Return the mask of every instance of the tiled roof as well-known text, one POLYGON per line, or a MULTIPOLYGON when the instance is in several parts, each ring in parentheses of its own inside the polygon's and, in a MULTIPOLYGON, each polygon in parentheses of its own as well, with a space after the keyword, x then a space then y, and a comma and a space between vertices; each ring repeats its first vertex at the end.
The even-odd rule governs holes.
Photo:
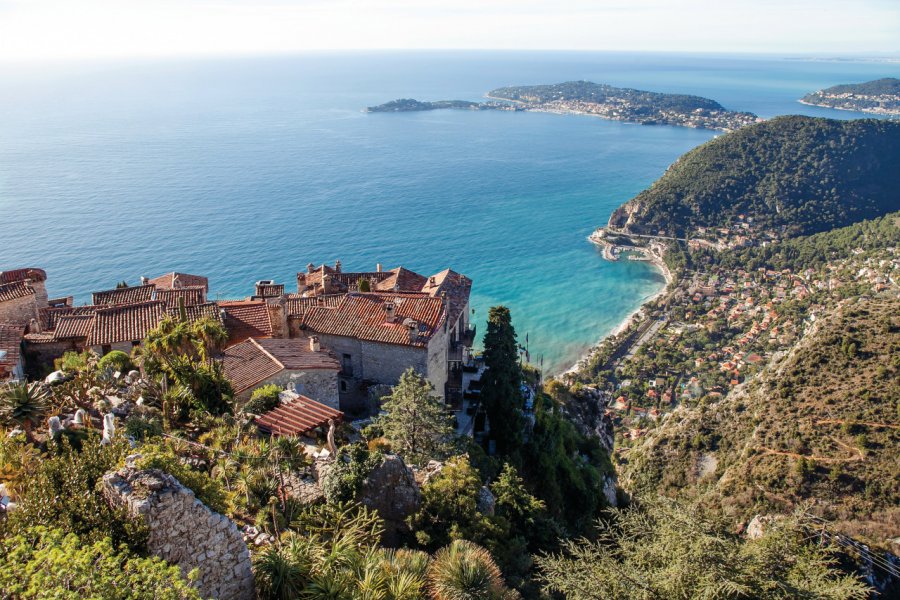
POLYGON ((216 304, 225 311, 224 324, 229 333, 229 338, 231 343, 242 341, 248 338, 270 337, 274 333, 265 301, 221 301, 216 304))
POLYGON ((286 339, 267 339, 251 340, 270 356, 280 363, 286 370, 309 370, 316 369, 339 370, 341 365, 330 352, 325 349, 313 352, 310 348, 310 339, 305 337, 286 339))
POLYGON ((389 276, 384 280, 379 282, 374 285, 374 290, 385 291, 420 291, 427 282, 427 278, 419 274, 402 267, 398 267, 389 271, 389 276))
POLYGON ((0 323, 0 374, 5 371, 10 372, 15 368, 19 360, 21 352, 21 345, 25 330, 25 326, 7 323, 0 323))
POLYGON ((97 310, 95 314, 94 326, 88 340, 88 346, 105 345, 122 342, 130 342, 143 340, 149 331, 155 327, 161 319, 164 311, 163 304, 157 300, 141 303, 116 306, 97 310))
POLYGON ((149 284, 153 284, 159 289, 176 289, 184 287, 203 287, 208 293, 208 281, 207 277, 173 272, 149 280, 149 284))
POLYGON ((206 289, 202 286, 189 286, 185 287, 172 289, 156 289, 156 299, 162 301, 168 307, 173 307, 177 308, 179 305, 179 299, 183 299, 185 306, 190 306, 206 303, 206 289))
POLYGON ((57 326, 60 318, 69 315, 92 315, 99 308, 104 308, 91 305, 67 307, 39 309, 42 325, 45 330, 54 330, 57 326))
POLYGON ((283 403, 271 411, 259 417, 255 421, 260 429, 274 436, 296 436, 303 435, 317 428, 328 425, 329 421, 341 422, 343 418, 343 413, 302 395, 298 395, 298 397, 290 401, 283 403))
POLYGON ((279 339, 256 339, 250 338, 225 350, 223 354, 223 364, 226 376, 232 384, 235 393, 239 394, 255 386, 261 382, 285 369, 294 370, 325 369, 338 371, 341 366, 330 353, 324 350, 317 352, 310 351, 309 338, 279 339))
POLYGON ((35 282, 41 282, 46 281, 47 275, 44 270, 36 268, 24 268, 20 269, 9 270, 0 272, 0 284, 10 283, 29 279, 35 282))
POLYGON ((82 338, 87 338, 91 331, 94 321, 94 314, 70 314, 59 317, 57 324, 53 332, 53 338, 56 340, 62 340, 82 338))
POLYGON ((330 295, 322 295, 303 298, 291 297, 286 300, 285 310, 288 317, 298 317, 303 315, 311 308, 318 306, 334 307, 339 304, 346 294, 334 294, 330 295))
MULTIPOLYGON (((205 318, 212 318, 222 323, 222 319, 219 307, 213 302, 185 306, 185 315, 188 321, 193 322, 205 318)), ((166 313, 174 318, 180 318, 180 310, 177 304, 174 306, 166 306, 166 313)))
POLYGON ((137 286, 120 288, 92 293, 92 304, 97 305, 113 305, 128 304, 147 301, 152 299, 156 287, 152 284, 137 286))
POLYGON ((0 302, 9 301, 25 297, 32 296, 35 294, 35 290, 21 281, 14 281, 0 285, 0 302))
POLYGON ((310 331, 324 334, 351 337, 368 341, 424 347, 438 328, 444 324, 443 300, 418 294, 355 293, 347 295, 336 308, 318 307, 309 309, 302 320, 302 325, 310 331), (386 303, 392 303, 395 307, 395 318, 391 321, 387 320, 386 303))
POLYGON ((449 319, 451 323, 455 323, 466 306, 469 300, 473 280, 450 269, 446 269, 428 278, 423 286, 422 291, 434 297, 446 297, 448 303, 449 319))

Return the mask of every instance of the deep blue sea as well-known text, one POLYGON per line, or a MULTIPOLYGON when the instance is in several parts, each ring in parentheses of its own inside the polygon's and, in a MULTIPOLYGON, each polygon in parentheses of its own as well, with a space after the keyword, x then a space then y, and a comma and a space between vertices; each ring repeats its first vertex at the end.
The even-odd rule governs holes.
POLYGON ((630 125, 587 117, 524 113, 450 111, 367 115, 360 109, 400 97, 475 100, 494 87, 582 79, 649 90, 698 94, 765 117, 794 113, 853 119, 863 115, 802 106, 795 100, 807 92, 835 84, 900 75, 899 63, 793 60, 781 58, 599 53, 420 52, 416 53, 346 53, 151 62, 0 66, 0 269, 39 265, 49 272, 49 293, 89 301, 89 292, 173 270, 209 275, 213 296, 238 297, 251 294, 254 280, 272 278, 294 287, 295 273, 309 263, 342 261, 346 269, 361 270, 400 265, 428 274, 450 266, 474 279, 473 305, 481 332, 489 305, 508 304, 522 342, 528 332, 533 361, 542 354, 550 371, 566 367, 662 286, 662 277, 649 265, 633 262, 605 263, 585 237, 619 205, 650 184, 682 153, 715 136, 713 132, 671 127, 630 125))

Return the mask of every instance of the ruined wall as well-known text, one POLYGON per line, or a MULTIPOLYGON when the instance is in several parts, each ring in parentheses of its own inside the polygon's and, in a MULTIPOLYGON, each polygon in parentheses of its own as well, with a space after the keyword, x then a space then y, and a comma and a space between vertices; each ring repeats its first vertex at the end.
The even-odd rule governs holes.
POLYGON ((261 382, 253 388, 242 393, 237 397, 241 400, 249 400, 253 390, 264 385, 273 384, 283 389, 289 389, 333 408, 339 409, 338 374, 337 370, 319 369, 305 371, 285 370, 261 382))
POLYGON ((36 295, 31 294, 23 297, 0 302, 0 322, 7 322, 24 325, 28 325, 32 319, 38 319, 38 313, 36 299, 36 295))
POLYGON ((250 554, 240 532, 234 523, 224 516, 212 511, 196 498, 193 492, 183 486, 173 477, 157 469, 139 470, 127 467, 122 470, 105 475, 103 479, 104 492, 112 503, 125 507, 133 515, 142 517, 150 529, 149 548, 150 552, 180 567, 185 574, 197 567, 199 573, 196 585, 203 597, 225 600, 254 600, 255 594, 250 554))

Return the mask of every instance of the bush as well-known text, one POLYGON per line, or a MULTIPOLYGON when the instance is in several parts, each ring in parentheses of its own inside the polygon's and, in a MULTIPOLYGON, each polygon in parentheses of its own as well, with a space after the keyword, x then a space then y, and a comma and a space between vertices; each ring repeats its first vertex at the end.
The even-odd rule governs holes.
POLYGON ((75 600, 82 598, 105 600, 152 598, 171 600, 199 600, 200 596, 181 575, 179 568, 168 564, 160 558, 140 558, 123 549, 116 550, 110 538, 104 538, 89 544, 83 542, 74 533, 67 534, 60 530, 34 527, 6 540, 0 546, 0 597, 25 599, 55 598, 75 600))
POLYGON ((282 390, 279 386, 273 384, 269 384, 258 388, 252 392, 250 399, 243 408, 242 412, 251 414, 260 415, 270 411, 277 407, 279 403, 279 395, 282 390))
POLYGON ((360 443, 340 449, 332 467, 325 476, 322 486, 324 495, 329 503, 348 502, 355 500, 364 480, 375 467, 381 464, 384 456, 378 452, 370 452, 365 444, 360 443))
POLYGON ((133 368, 129 355, 121 351, 111 351, 102 357, 99 361, 97 367, 102 372, 106 371, 113 372, 127 372, 133 368))

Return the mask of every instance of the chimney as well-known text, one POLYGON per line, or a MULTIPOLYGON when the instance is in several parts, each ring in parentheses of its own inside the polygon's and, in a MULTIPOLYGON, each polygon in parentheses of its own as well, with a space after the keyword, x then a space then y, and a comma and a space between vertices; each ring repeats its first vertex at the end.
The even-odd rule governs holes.
POLYGON ((142 276, 140 278, 140 283, 142 286, 147 285, 148 285, 149 281, 148 277, 142 276))
POLYGON ((323 273, 322 278, 322 294, 329 294, 331 291, 331 277, 327 273, 323 273))
POLYGON ((25 278, 23 281, 23 285, 27 288, 31 289, 32 287, 32 279, 30 278, 25 278))
POLYGON ((429 285, 433 287, 436 285, 436 278, 433 276, 432 275, 429 279, 429 285))
POLYGON ((376 272, 380 273, 383 272, 383 268, 382 263, 377 263, 376 266, 376 272))
POLYGON ((392 302, 385 302, 383 305, 383 309, 385 312, 386 321, 391 323, 395 321, 396 315, 396 305, 392 302))
POLYGON ((310 352, 320 352, 321 348, 320 341, 318 336, 312 336, 309 338, 310 352))
POLYGON ((334 272, 340 273, 342 267, 341 262, 340 260, 336 260, 334 270, 336 271, 334 272))
POLYGON ((307 273, 313 273, 315 270, 314 264, 312 263, 308 263, 307 268, 307 273))

